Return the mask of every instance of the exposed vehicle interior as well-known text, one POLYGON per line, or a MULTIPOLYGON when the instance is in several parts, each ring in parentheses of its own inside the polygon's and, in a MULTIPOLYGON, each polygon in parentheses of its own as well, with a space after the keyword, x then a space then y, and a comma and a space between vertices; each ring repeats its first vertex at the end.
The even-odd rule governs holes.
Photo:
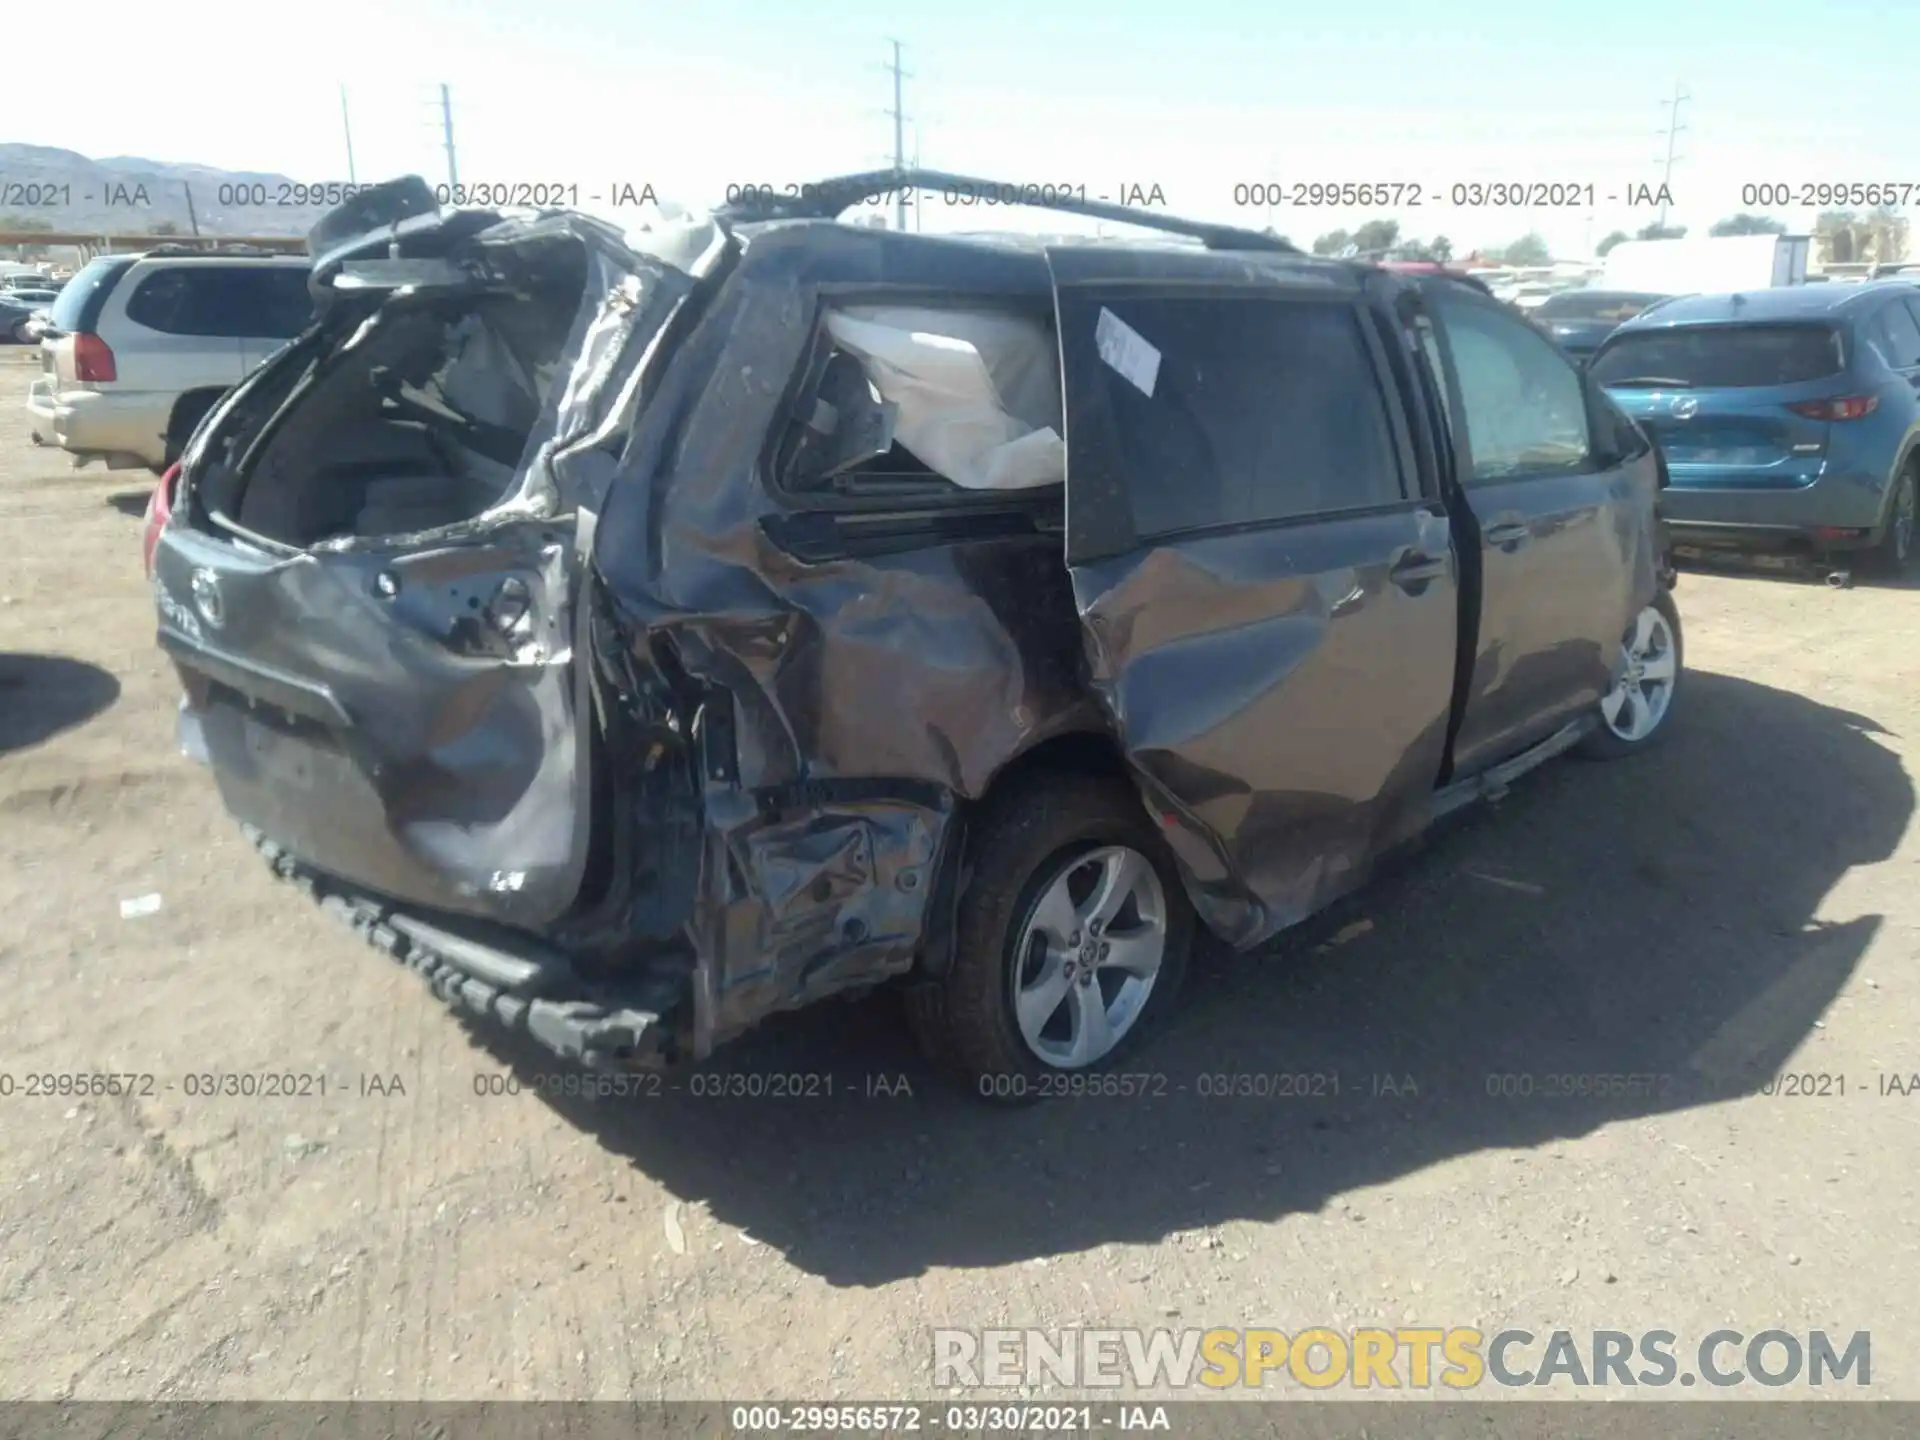
POLYGON ((329 333, 348 337, 320 350, 292 381, 262 394, 253 414, 234 430, 225 458, 206 481, 206 504, 244 532, 287 546, 308 547, 332 540, 410 534, 472 520, 509 497, 529 457, 551 427, 552 399, 585 279, 579 265, 551 268, 533 286, 473 293, 400 295, 330 321, 329 333))
POLYGON ((782 441, 777 469, 784 485, 798 494, 859 496, 959 494, 968 491, 1034 491, 1063 485, 1065 473, 1061 386, 1052 316, 987 308, 848 306, 824 314, 797 395, 794 419, 782 441))

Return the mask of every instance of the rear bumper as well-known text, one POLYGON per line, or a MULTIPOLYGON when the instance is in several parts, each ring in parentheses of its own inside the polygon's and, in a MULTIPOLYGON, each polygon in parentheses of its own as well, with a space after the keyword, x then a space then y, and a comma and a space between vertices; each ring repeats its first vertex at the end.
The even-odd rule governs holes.
POLYGON ((53 379, 44 376, 32 382, 27 403, 32 433, 38 440, 83 457, 124 457, 136 463, 157 467, 164 462, 166 428, 175 396, 168 393, 150 392, 113 393, 75 390, 57 391, 53 379))
POLYGON ((598 1072, 655 1069, 679 1057, 670 1027, 686 1001, 685 984, 662 976, 639 977, 630 985, 594 984, 579 976, 565 958, 536 944, 478 935, 457 921, 427 916, 360 890, 305 866, 253 827, 242 828, 274 871, 371 944, 421 976, 437 998, 500 1029, 525 1035, 564 1060, 598 1072))
POLYGON ((1661 504, 1674 544, 1769 549, 1789 549, 1815 545, 1825 549, 1842 549, 1874 543, 1882 519, 1889 481, 1887 476, 1829 472, 1808 485, 1789 488, 1745 488, 1735 485, 1704 484, 1676 470, 1669 487, 1661 492, 1661 504), (1847 537, 1830 537, 1816 532, 1847 529, 1858 533, 1847 537))

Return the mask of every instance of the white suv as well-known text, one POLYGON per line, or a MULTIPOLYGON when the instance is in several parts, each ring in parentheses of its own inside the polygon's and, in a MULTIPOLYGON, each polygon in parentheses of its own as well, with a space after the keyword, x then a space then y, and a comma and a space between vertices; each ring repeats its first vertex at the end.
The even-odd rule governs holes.
POLYGON ((85 267, 59 292, 41 339, 43 373, 31 386, 28 403, 34 441, 67 449, 79 464, 104 459, 110 468, 164 468, 177 458, 194 429, 221 394, 312 321, 308 258, 255 251, 202 251, 164 245, 146 254, 103 256, 85 267))

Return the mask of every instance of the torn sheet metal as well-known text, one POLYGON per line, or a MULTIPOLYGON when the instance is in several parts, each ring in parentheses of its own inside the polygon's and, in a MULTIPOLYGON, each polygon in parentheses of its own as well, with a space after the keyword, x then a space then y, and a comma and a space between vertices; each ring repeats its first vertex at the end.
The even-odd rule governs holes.
POLYGON ((772 490, 763 459, 770 435, 790 420, 788 383, 811 351, 825 290, 935 287, 966 304, 970 267, 980 303, 1026 296, 1037 316, 1050 313, 1050 281, 1040 255, 978 251, 956 266, 954 257, 841 226, 774 227, 753 235, 642 414, 597 528, 595 561, 638 666, 670 655, 685 710, 700 696, 727 713, 727 739, 703 766, 701 858, 687 928, 696 967, 697 1050, 770 1010, 906 970, 924 940, 953 847, 958 799, 978 797, 1010 759, 1054 732, 1100 726, 1080 682, 1082 637, 1058 533, 1026 528, 970 542, 938 543, 933 531, 889 545, 845 546, 802 559, 785 545, 793 512, 772 490))
MULTIPOLYGON (((317 868, 391 897, 540 932, 578 905, 588 858, 595 779, 587 668, 576 664, 579 511, 596 503, 613 469, 613 448, 656 338, 693 290, 696 278, 628 250, 616 229, 581 215, 513 221, 461 213, 439 230, 413 216, 405 254, 345 258, 371 277, 390 262, 395 283, 323 309, 319 328, 247 380, 198 444, 179 502, 192 521, 167 527, 154 558, 163 645, 175 656, 189 701, 181 720, 189 746, 208 755, 229 810, 317 868), (383 341, 412 327, 452 332, 451 361, 429 376, 406 369, 408 356, 438 352, 398 345, 395 372, 374 387, 428 408, 458 398, 462 416, 510 435, 493 505, 455 524, 410 526, 451 471, 379 473, 379 507, 359 512, 359 531, 298 548, 245 528, 253 477, 242 460, 289 428, 287 483, 294 506, 332 502, 302 457, 350 455, 358 433, 301 403, 302 372, 359 366, 372 384, 383 341), (576 304, 556 317, 565 338, 545 375, 517 365, 510 341, 479 316, 484 301, 579 284, 576 304), (422 259, 452 262, 468 281, 426 296, 406 267, 422 259)), ((300 515, 280 517, 299 534, 300 515)))

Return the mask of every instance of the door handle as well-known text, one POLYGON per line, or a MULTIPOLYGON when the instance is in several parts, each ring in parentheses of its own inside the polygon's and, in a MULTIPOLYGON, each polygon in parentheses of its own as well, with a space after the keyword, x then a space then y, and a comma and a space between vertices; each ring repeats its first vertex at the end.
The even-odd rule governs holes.
POLYGON ((1413 549, 1390 569, 1389 576, 1393 583, 1409 593, 1418 594, 1431 582, 1440 578, 1446 573, 1446 559, 1413 549))
POLYGON ((1530 529, 1526 523, 1519 521, 1511 521, 1494 525, 1482 533, 1486 543, 1510 552, 1529 539, 1530 529))

